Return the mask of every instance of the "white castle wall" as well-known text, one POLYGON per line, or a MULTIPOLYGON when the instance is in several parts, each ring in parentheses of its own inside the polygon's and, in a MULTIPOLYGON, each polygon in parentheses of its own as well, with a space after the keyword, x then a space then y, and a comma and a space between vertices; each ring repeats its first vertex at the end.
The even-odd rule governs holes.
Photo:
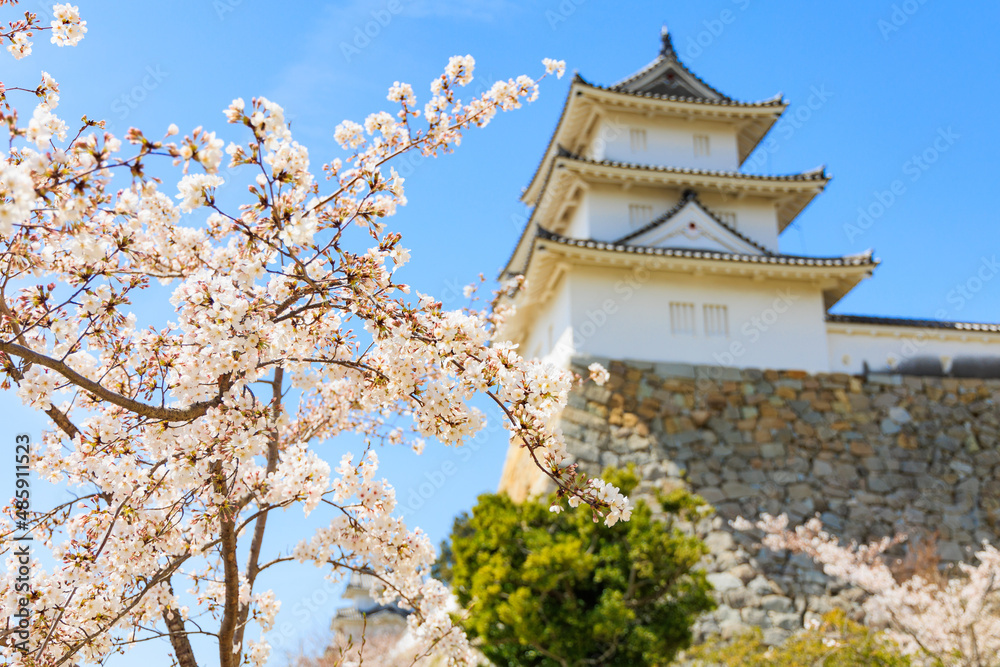
MULTIPOLYGON (((613 241, 635 230, 629 224, 629 206, 633 204, 652 206, 652 218, 658 217, 674 206, 682 196, 682 189, 635 186, 626 189, 617 184, 591 184, 583 195, 581 203, 573 213, 566 234, 575 238, 590 238, 603 241, 613 241)), ((735 197, 706 193, 698 197, 712 213, 732 212, 736 214, 737 231, 772 251, 778 251, 777 218, 772 200, 751 196, 735 197)))
POLYGON ((874 372, 896 371, 914 374, 932 374, 934 362, 940 362, 942 372, 969 375, 965 370, 971 365, 984 366, 997 365, 1000 369, 1000 333, 979 333, 904 326, 830 323, 827 327, 827 339, 831 371, 858 374, 863 372, 865 367, 874 372))
POLYGON ((738 153, 736 131, 733 125, 722 122, 673 118, 652 118, 637 114, 617 113, 601 119, 599 130, 595 134, 588 151, 590 156, 599 160, 605 159, 623 162, 663 166, 683 166, 700 169, 732 171, 738 169, 738 153), (629 132, 631 128, 647 130, 646 150, 633 150, 629 132), (707 136, 709 140, 709 155, 695 155, 693 135, 707 136))
POLYGON ((566 365, 570 357, 581 354, 609 358, 626 357, 656 362, 679 362, 720 366, 803 369, 813 372, 827 371, 828 359, 822 297, 818 289, 795 281, 769 281, 766 285, 746 278, 684 275, 655 270, 657 257, 648 258, 647 269, 589 268, 571 267, 548 307, 539 313, 525 348, 553 364, 566 365), (695 304, 695 335, 673 335, 671 329, 669 306, 671 300, 695 304), (705 337, 702 307, 707 304, 728 307, 729 331, 728 337, 705 337))

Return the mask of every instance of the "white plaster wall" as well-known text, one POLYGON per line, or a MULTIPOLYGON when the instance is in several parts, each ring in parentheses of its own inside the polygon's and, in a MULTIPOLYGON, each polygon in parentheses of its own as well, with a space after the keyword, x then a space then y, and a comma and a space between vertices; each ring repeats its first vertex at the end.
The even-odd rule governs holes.
POLYGON ((1000 358, 1000 334, 970 332, 957 338, 949 331, 944 337, 939 329, 877 325, 829 323, 827 337, 830 371, 857 374, 863 372, 865 361, 872 372, 879 372, 923 358, 937 358, 945 362, 961 357, 1000 358))
POLYGON ((520 353, 531 358, 538 358, 560 366, 568 366, 570 358, 575 354, 572 344, 570 309, 571 305, 570 294, 570 282, 564 276, 557 285, 551 298, 540 306, 532 320, 529 337, 519 349, 520 353))
POLYGON ((602 118, 586 152, 595 159, 605 159, 638 164, 664 166, 680 166, 700 169, 734 171, 739 168, 736 128, 728 123, 667 117, 648 117, 636 114, 619 113, 602 118), (647 134, 646 151, 632 151, 629 128, 644 128, 647 134), (695 134, 709 136, 709 154, 695 156, 693 138, 695 134))
MULTIPOLYGON (((658 217, 674 206, 682 195, 682 190, 671 188, 633 187, 626 189, 618 185, 592 184, 583 196, 584 201, 570 226, 573 232, 570 236, 607 241, 618 239, 634 230, 629 223, 629 204, 644 204, 652 206, 653 218, 658 217)), ((737 218, 737 231, 773 251, 778 251, 777 217, 772 201, 758 197, 724 197, 711 193, 699 196, 703 204, 712 211, 733 211, 737 218)))
POLYGON ((614 358, 758 368, 795 369, 817 372, 828 371, 828 354, 822 297, 819 289, 807 283, 790 281, 756 281, 747 278, 700 276, 626 269, 575 267, 569 275, 571 303, 572 344, 578 353, 614 358), (669 305, 671 301, 695 303, 696 334, 692 336, 671 335, 669 305), (705 337, 702 306, 706 304, 728 306, 729 335, 726 339, 705 337))
POLYGON ((589 223, 590 213, 590 201, 586 193, 582 194, 578 204, 570 215, 570 219, 565 231, 561 232, 566 236, 577 238, 590 238, 590 227, 589 223))
POLYGON ((613 241, 635 230, 629 225, 629 204, 651 205, 653 218, 660 216, 676 204, 681 194, 678 190, 646 187, 632 187, 625 189, 616 184, 592 184, 584 196, 587 202, 589 236, 584 238, 592 238, 604 241, 613 241))
POLYGON ((777 215, 773 200, 761 197, 748 196, 736 197, 707 192, 698 197, 708 209, 714 212, 734 212, 736 216, 736 230, 775 253, 779 249, 779 237, 777 215))

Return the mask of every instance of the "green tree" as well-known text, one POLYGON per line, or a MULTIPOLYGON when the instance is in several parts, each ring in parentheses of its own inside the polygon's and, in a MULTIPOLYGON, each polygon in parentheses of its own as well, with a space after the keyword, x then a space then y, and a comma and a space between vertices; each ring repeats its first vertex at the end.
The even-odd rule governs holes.
MULTIPOLYGON (((658 498, 664 516, 654 516, 654 508, 642 501, 637 502, 630 521, 609 528, 595 522, 587 511, 552 513, 549 508, 553 501, 516 503, 505 495, 483 494, 471 514, 456 518, 450 542, 445 542, 435 575, 450 583, 458 599, 468 613, 463 622, 470 637, 481 640, 479 649, 497 666, 572 667, 587 665, 642 667, 668 664, 678 651, 690 645, 692 623, 699 614, 714 607, 705 573, 691 569, 706 551, 702 542, 673 525, 678 516, 704 508, 702 499, 680 491, 658 498)), ((639 481, 632 471, 606 471, 605 478, 629 494, 639 481)))
POLYGON ((690 651, 687 657, 697 666, 726 667, 910 667, 911 660, 901 653, 899 648, 881 633, 849 620, 843 611, 836 610, 825 615, 821 624, 794 635, 778 647, 766 646, 759 628, 729 640, 718 639, 690 651))

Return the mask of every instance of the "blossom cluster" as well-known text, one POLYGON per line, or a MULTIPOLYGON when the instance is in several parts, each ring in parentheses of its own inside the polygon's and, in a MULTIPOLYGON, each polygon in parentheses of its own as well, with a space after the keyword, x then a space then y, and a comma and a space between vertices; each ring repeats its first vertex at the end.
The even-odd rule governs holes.
MULTIPOLYGON (((119 139, 86 117, 76 128, 55 116, 60 86, 46 73, 36 89, 16 88, 39 99, 26 123, 7 115, 13 149, 0 163, 0 373, 25 404, 44 411, 54 426, 32 454, 34 474, 70 489, 77 499, 33 514, 30 529, 52 558, 34 565, 30 662, 25 662, 10 631, 0 630, 0 654, 7 663, 39 665, 96 663, 163 628, 180 666, 192 666, 189 617, 215 621, 221 667, 265 663, 279 600, 257 589, 261 572, 292 560, 316 564, 335 578, 362 567, 383 582, 382 596, 412 609, 409 635, 418 654, 432 648, 455 664, 472 664, 476 658, 449 614, 449 592, 428 576, 435 553, 425 534, 396 516, 395 490, 379 474, 376 444, 411 441, 460 445, 482 429, 485 419, 471 400, 485 393, 503 409, 507 427, 574 505, 587 505, 609 525, 628 518, 631 505, 618 489, 576 473, 556 424, 573 378, 566 371, 520 358, 513 346, 495 338, 497 313, 444 310, 440 302, 396 280, 410 253, 386 221, 406 200, 404 182, 390 162, 408 150, 431 156, 453 151, 465 132, 537 96, 538 82, 526 76, 496 83, 488 92, 461 99, 476 67, 471 56, 458 56, 431 85, 431 96, 421 108, 411 85, 395 82, 386 96, 397 108, 338 126, 334 136, 347 153, 322 165, 317 179, 309 151, 295 141, 281 105, 265 98, 237 99, 223 112, 229 129, 182 132, 172 124, 159 140, 133 128, 119 139), (289 551, 266 552, 267 517, 294 506, 331 515, 327 526, 289 551), (154 284, 170 292, 171 321, 139 321, 132 304, 155 297, 154 284), (234 210, 219 204, 218 189, 240 180, 250 195, 234 210), (350 432, 366 441, 361 457, 338 455, 335 437, 350 432), (162 177, 173 166, 177 180, 162 177)), ((71 47, 87 32, 75 6, 55 6, 51 41, 71 47)), ((0 615, 14 613, 16 574, 8 540, 0 541, 9 568, 0 577, 0 615)), ((33 17, 0 34, 16 58, 30 53, 29 32, 41 29, 33 17)), ((545 69, 561 75, 564 65, 547 60, 545 69)), ((13 527, 3 518, 0 538, 13 527)))
MULTIPOLYGON (((66 3, 53 5, 52 10, 53 19, 47 27, 43 25, 36 14, 27 11, 23 20, 10 22, 6 33, 0 28, 0 44, 7 40, 7 51, 17 60, 23 59, 32 53, 32 43, 29 39, 35 31, 51 30, 51 43, 61 46, 76 46, 83 38, 87 30, 87 22, 81 19, 78 7, 66 3)), ((8 4, 16 4, 16 1, 8 4)))
POLYGON ((824 573, 856 586, 868 594, 864 606, 867 623, 885 628, 889 636, 907 653, 930 657, 940 664, 967 667, 985 667, 995 665, 995 657, 1000 655, 1000 550, 986 542, 974 556, 978 564, 960 563, 950 576, 939 576, 935 573, 917 573, 909 577, 899 577, 884 552, 906 539, 902 534, 862 545, 854 543, 844 546, 835 536, 824 530, 820 518, 814 518, 790 531, 787 516, 763 515, 756 523, 740 518, 733 522, 734 527, 742 531, 757 530, 763 532, 762 544, 773 551, 787 550, 806 554, 823 567, 824 573))

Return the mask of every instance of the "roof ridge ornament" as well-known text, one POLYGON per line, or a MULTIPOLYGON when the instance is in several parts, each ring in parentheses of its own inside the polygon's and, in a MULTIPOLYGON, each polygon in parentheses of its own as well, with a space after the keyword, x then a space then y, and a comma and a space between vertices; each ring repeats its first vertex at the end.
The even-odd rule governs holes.
POLYGON ((677 55, 672 43, 672 41, 668 28, 665 24, 661 27, 661 42, 662 42, 660 54, 664 57, 675 59, 677 59, 677 55))

